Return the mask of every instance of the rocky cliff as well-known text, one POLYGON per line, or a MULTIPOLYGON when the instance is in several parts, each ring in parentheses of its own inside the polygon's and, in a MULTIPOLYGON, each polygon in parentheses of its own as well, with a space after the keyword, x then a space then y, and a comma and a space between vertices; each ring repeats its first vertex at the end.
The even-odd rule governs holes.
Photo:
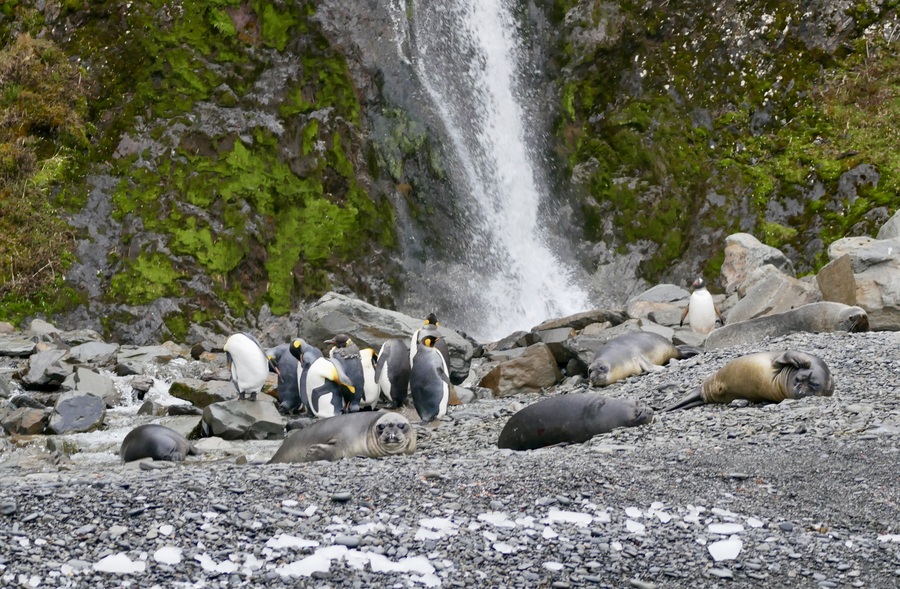
MULTIPOLYGON (((354 294, 389 307, 404 300, 421 259, 453 250, 452 231, 431 231, 458 223, 452 189, 444 172, 442 138, 427 108, 418 102, 416 81, 396 58, 391 17, 382 3, 242 0, 101 2, 11 1, 0 6, 0 107, 0 198, 4 239, 0 247, 0 318, 18 320, 41 313, 62 325, 92 326, 126 342, 187 339, 192 323, 223 329, 255 323, 262 307, 281 314, 330 289, 354 294)), ((827 244, 847 234, 869 234, 898 207, 896 141, 896 2, 710 3, 687 1, 614 2, 537 0, 516 5, 530 50, 546 57, 547 66, 537 79, 542 106, 555 116, 555 189, 570 202, 586 237, 572 255, 595 274, 596 289, 628 295, 646 279, 679 281, 698 273, 716 277, 726 234, 749 231, 789 254, 800 272, 822 265, 827 244)))

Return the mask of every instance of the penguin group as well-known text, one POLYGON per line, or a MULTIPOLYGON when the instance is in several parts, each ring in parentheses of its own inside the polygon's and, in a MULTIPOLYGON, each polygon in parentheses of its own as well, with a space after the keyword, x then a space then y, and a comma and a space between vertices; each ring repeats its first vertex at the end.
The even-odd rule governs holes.
POLYGON ((452 389, 449 374, 450 353, 446 341, 440 332, 436 315, 430 312, 422 326, 412 334, 408 345, 403 339, 393 338, 385 340, 377 353, 372 347, 360 348, 347 333, 338 333, 323 342, 331 347, 326 353, 302 338, 298 338, 265 351, 254 337, 245 333, 237 333, 229 337, 224 348, 233 383, 241 399, 255 400, 270 372, 278 373, 277 391, 281 411, 289 415, 303 411, 312 416, 326 418, 345 413, 375 410, 380 402, 393 409, 404 408, 409 398, 423 423, 429 423, 446 415, 452 389))

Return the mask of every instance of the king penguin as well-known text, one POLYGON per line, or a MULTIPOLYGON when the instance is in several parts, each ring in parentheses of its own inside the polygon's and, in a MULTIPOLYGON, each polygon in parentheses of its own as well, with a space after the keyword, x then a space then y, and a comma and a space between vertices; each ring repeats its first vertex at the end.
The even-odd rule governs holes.
POLYGON ((277 385, 280 406, 283 412, 288 413, 297 411, 302 406, 299 385, 299 373, 300 365, 290 352, 290 344, 282 344, 271 349, 267 353, 271 369, 273 364, 278 367, 279 373, 277 385))
POLYGON ((375 410, 379 398, 379 389, 375 374, 378 357, 372 348, 363 348, 359 352, 364 379, 364 388, 360 404, 361 410, 375 410))
POLYGON ((343 412, 355 392, 355 388, 340 366, 323 357, 315 360, 309 367, 303 371, 301 394, 302 400, 307 409, 311 414, 321 418, 332 417, 343 412))
POLYGON ((359 348, 346 333, 338 333, 332 339, 325 342, 334 345, 329 352, 329 357, 334 364, 340 367, 347 376, 356 391, 349 400, 347 407, 348 412, 356 412, 360 410, 363 395, 365 391, 365 375, 359 348))
POLYGON ((395 408, 400 407, 404 404, 408 395, 410 374, 409 350, 402 339, 388 339, 382 346, 378 355, 375 377, 381 394, 391 406, 395 408))
POLYGON ((414 406, 421 420, 426 423, 446 415, 449 402, 451 384, 449 378, 448 368, 443 356, 435 347, 436 337, 428 334, 418 345, 418 349, 411 367, 409 384, 414 406))
POLYGON ((279 373, 279 369, 270 361, 259 342, 251 335, 244 333, 237 333, 230 336, 225 343, 224 350, 226 354, 226 361, 232 377, 232 381, 237 389, 239 399, 243 400, 249 392, 251 402, 255 401, 272 367, 274 372, 279 373))
POLYGON ((409 347, 409 355, 410 365, 412 365, 415 356, 418 350, 418 344, 428 335, 434 336, 435 338, 440 337, 439 324, 435 313, 433 312, 426 316, 424 324, 412 334, 409 347))
POLYGON ((688 304, 681 317, 680 325, 683 325, 686 317, 692 330, 697 333, 708 334, 715 328, 717 318, 724 324, 721 314, 715 305, 712 296, 707 289, 703 278, 697 278, 692 285, 694 289, 690 297, 688 304))

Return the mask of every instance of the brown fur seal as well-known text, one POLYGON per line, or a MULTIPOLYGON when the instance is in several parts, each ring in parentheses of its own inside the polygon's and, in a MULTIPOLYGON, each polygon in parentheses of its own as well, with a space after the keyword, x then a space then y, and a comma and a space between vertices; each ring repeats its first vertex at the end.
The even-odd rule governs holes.
POLYGON ((846 305, 833 302, 818 302, 808 304, 786 312, 759 317, 727 325, 711 332, 704 344, 705 349, 713 349, 760 342, 767 337, 775 337, 797 332, 825 333, 839 331, 855 332, 868 330, 868 319, 866 311, 860 307, 846 305))
POLYGON ((589 367, 589 379, 592 386, 605 386, 643 372, 658 371, 671 359, 683 359, 699 354, 703 350, 690 346, 676 346, 666 338, 656 333, 639 331, 623 334, 611 339, 599 349, 589 367))
POLYGON ((515 413, 507 422, 498 439, 498 447, 516 450, 529 450, 561 443, 582 443, 599 434, 609 432, 616 428, 642 425, 652 420, 653 410, 644 404, 634 400, 605 397, 595 393, 570 393, 538 401, 515 413))
POLYGON ((412 454, 416 447, 416 437, 409 422, 404 416, 397 413, 383 411, 371 412, 367 411, 340 415, 318 421, 289 435, 269 462, 280 463, 311 462, 321 460, 334 461, 354 456, 377 457, 398 454, 412 454))
POLYGON ((689 408, 708 403, 721 403, 726 404, 738 399, 745 399, 752 402, 778 403, 786 399, 798 399, 809 396, 831 396, 834 390, 834 381, 830 372, 823 360, 813 355, 798 351, 762 352, 742 356, 729 362, 706 380, 689 395, 680 401, 664 409, 664 411, 689 408))
POLYGON ((183 435, 172 429, 161 425, 151 424, 146 424, 137 427, 128 433, 125 437, 120 448, 120 457, 126 462, 147 458, 164 461, 183 461, 187 455, 198 455, 202 454, 183 435))

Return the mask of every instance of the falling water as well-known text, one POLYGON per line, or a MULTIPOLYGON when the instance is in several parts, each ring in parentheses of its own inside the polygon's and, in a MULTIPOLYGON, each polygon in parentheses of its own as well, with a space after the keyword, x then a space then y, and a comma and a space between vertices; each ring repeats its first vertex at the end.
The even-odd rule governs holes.
POLYGON ((552 252, 546 238, 547 230, 539 217, 542 196, 550 192, 539 159, 529 150, 546 130, 531 120, 522 104, 527 99, 522 68, 535 67, 526 63, 508 0, 444 0, 440 2, 407 0, 408 8, 394 0, 393 13, 399 57, 413 68, 442 124, 452 150, 450 169, 455 194, 462 202, 469 246, 456 281, 463 290, 457 297, 466 300, 464 317, 457 322, 478 338, 495 339, 519 329, 528 329, 544 320, 585 310, 589 305, 587 292, 578 284, 574 273, 552 252))

